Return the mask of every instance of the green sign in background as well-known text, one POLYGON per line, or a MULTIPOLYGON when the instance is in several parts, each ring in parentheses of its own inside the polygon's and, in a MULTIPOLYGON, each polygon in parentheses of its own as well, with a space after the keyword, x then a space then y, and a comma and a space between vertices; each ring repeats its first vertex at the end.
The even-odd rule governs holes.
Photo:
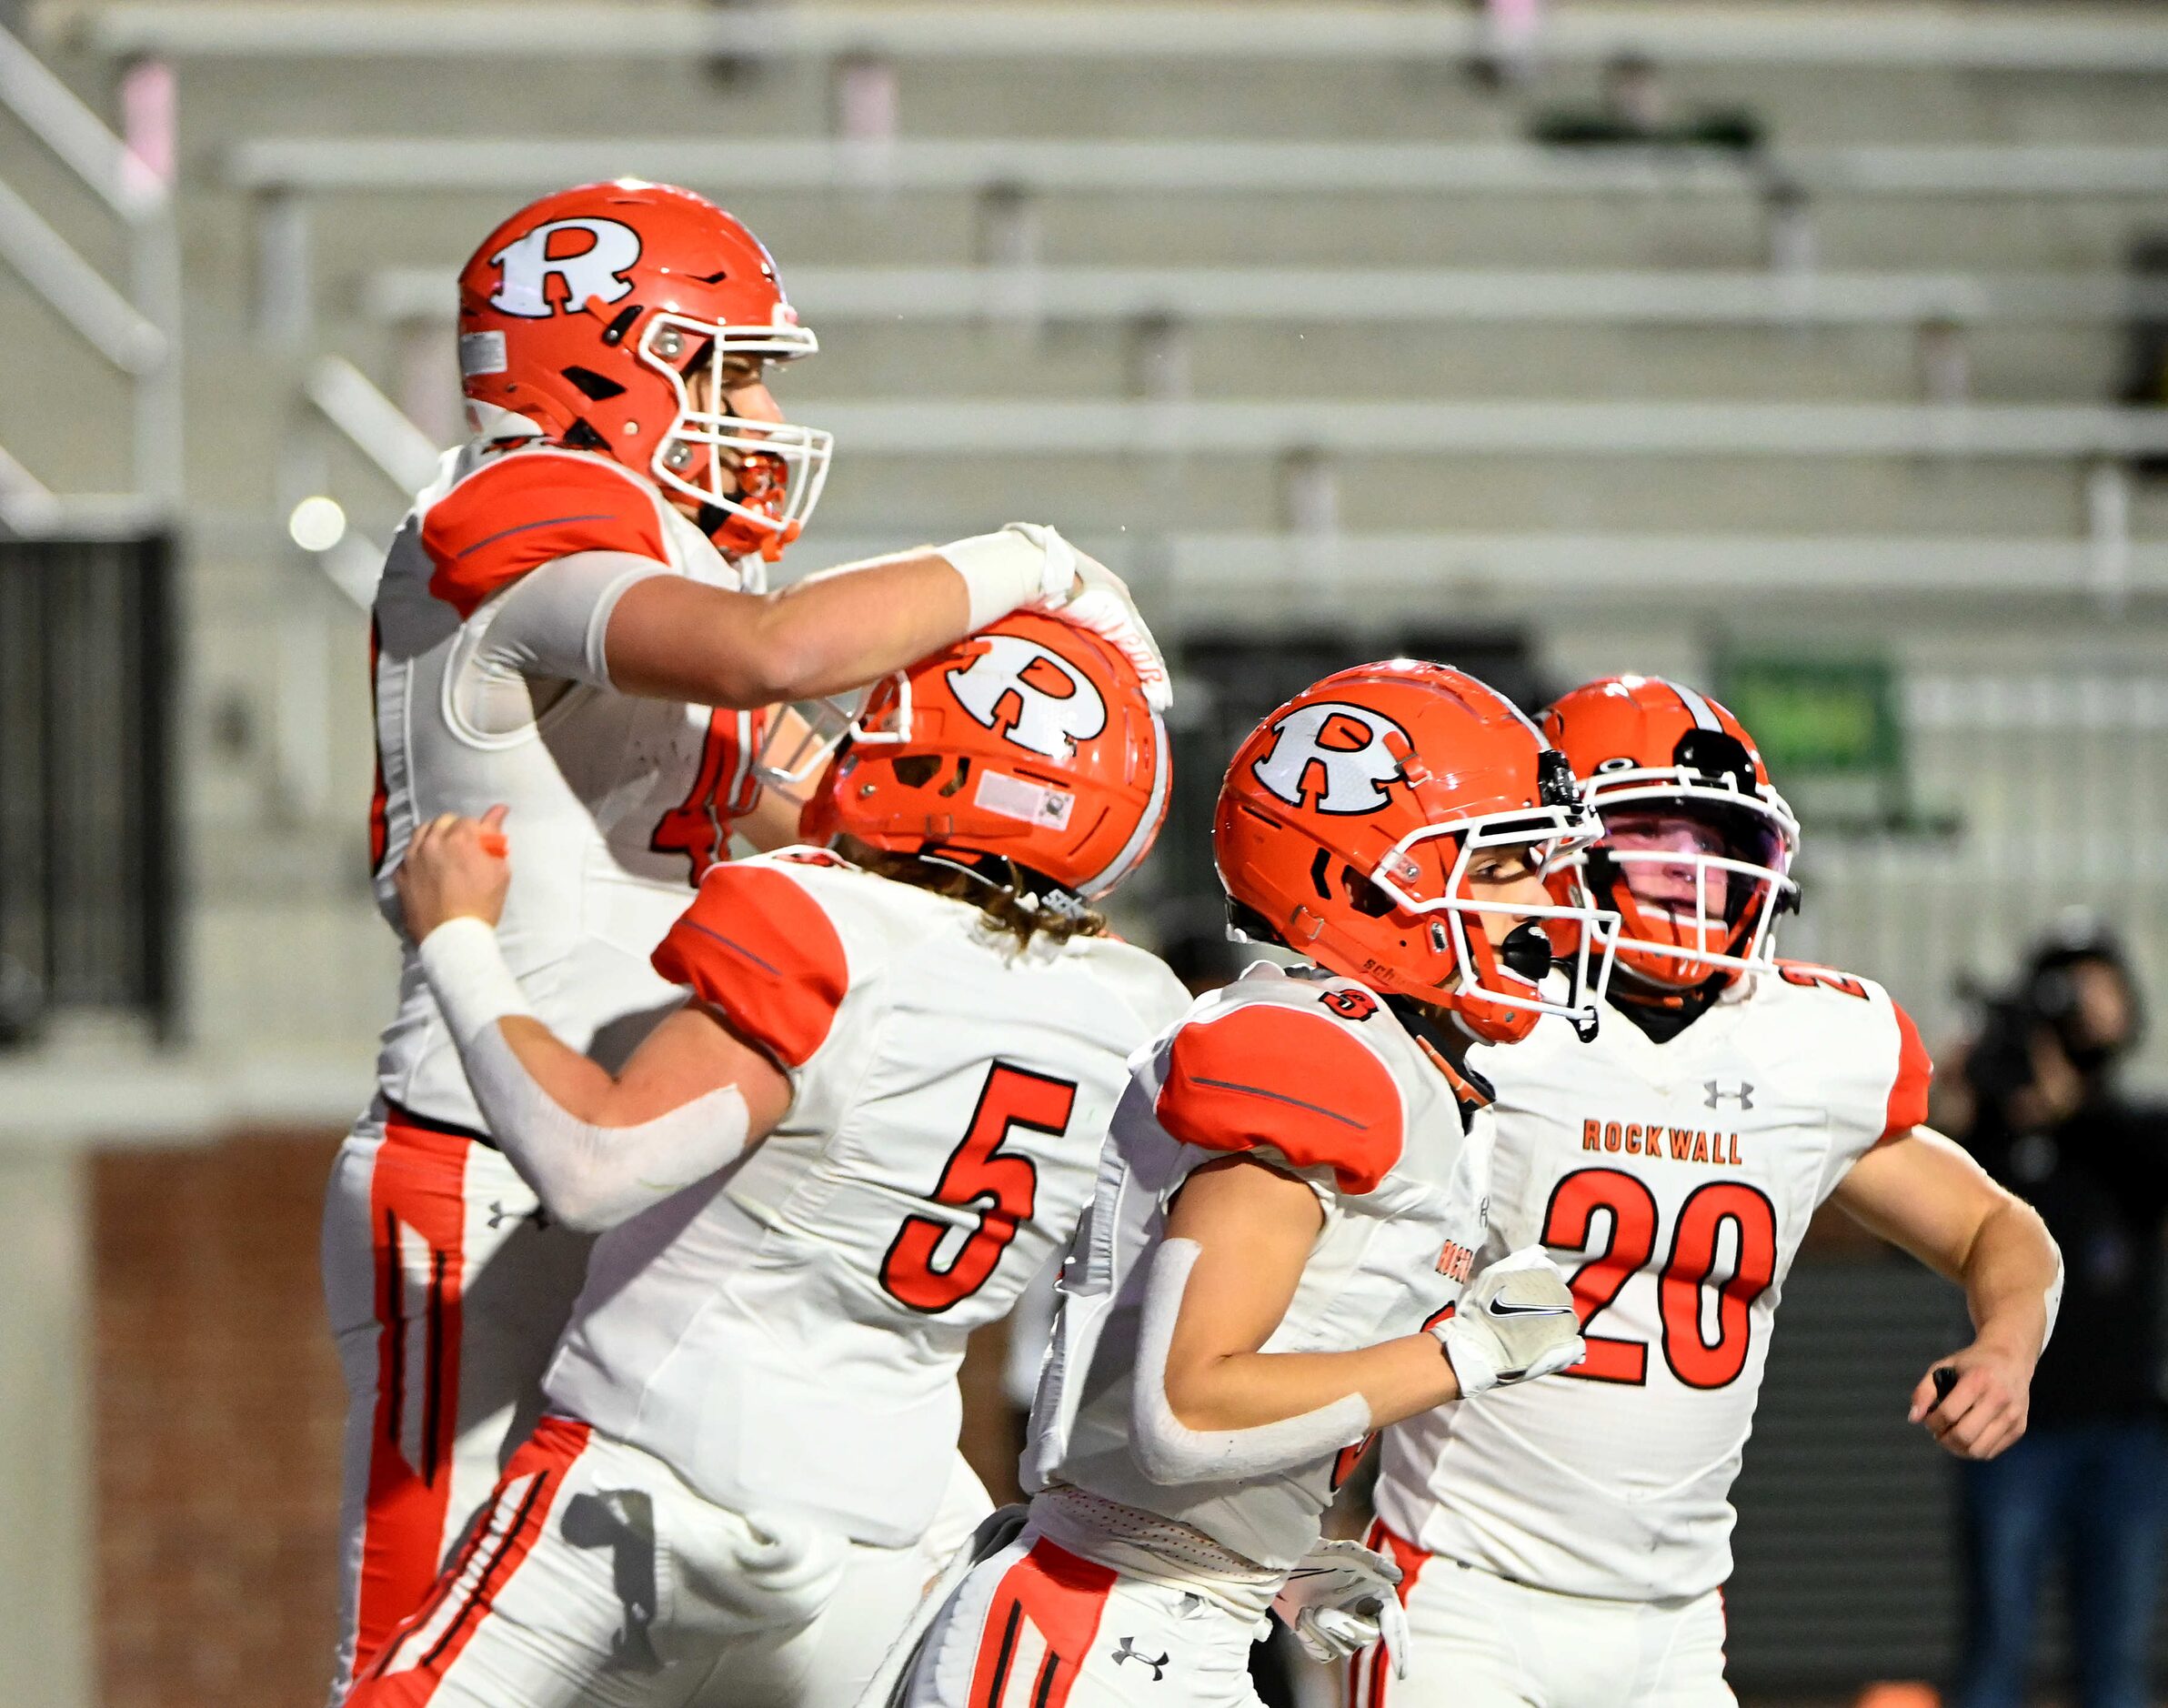
POLYGON ((1895 668, 1882 658, 1800 659, 1735 654, 1720 662, 1718 694, 1753 736, 1776 786, 1802 812, 1893 829, 1908 818, 1904 736, 1895 668))

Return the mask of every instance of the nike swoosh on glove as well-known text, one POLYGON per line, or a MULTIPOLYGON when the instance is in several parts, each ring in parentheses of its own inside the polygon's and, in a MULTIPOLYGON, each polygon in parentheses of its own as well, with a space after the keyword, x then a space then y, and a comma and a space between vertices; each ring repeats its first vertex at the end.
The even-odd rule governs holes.
POLYGON ((1394 1561, 1351 1540, 1319 1542, 1300 1561, 1271 1605, 1312 1659, 1326 1663, 1351 1656, 1382 1640, 1396 1677, 1406 1677, 1404 1651, 1408 1632, 1405 1613, 1394 1589, 1403 1575, 1394 1561))
POLYGON ((1444 1345, 1464 1399, 1494 1388, 1556 1372, 1586 1355, 1571 1294, 1564 1280, 1541 1246, 1529 1246, 1496 1261, 1472 1279, 1464 1289, 1452 1315, 1432 1330, 1444 1345))

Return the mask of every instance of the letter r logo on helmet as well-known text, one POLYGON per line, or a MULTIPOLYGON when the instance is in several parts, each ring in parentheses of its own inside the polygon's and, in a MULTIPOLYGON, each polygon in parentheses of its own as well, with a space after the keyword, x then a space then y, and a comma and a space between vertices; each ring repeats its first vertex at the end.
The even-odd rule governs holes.
POLYGON ((1294 806, 1309 805, 1324 813, 1355 815, 1377 811, 1389 802, 1383 786, 1400 775, 1400 761, 1387 745, 1388 735, 1399 736, 1402 753, 1412 749, 1407 735, 1390 718, 1366 708, 1341 702, 1318 702, 1294 708, 1274 725, 1272 749, 1253 764, 1253 775, 1274 795, 1294 806))
POLYGON ((964 667, 948 672, 946 680, 957 701, 979 722, 1028 750, 1053 759, 1069 759, 1079 743, 1097 737, 1107 727, 1107 707, 1099 690, 1082 671, 1051 649, 1022 636, 993 633, 980 638, 984 648, 964 667))
POLYGON ((632 292, 633 284, 620 276, 636 265, 642 252, 641 238, 632 227, 607 218, 579 217, 557 220, 540 226, 496 252, 488 260, 502 270, 502 280, 488 305, 501 312, 526 318, 546 318, 558 311, 547 294, 547 280, 553 273, 564 280, 566 312, 577 312, 588 300, 611 305, 632 292), (575 253, 552 253, 552 245, 563 234, 584 233, 591 241, 575 253))

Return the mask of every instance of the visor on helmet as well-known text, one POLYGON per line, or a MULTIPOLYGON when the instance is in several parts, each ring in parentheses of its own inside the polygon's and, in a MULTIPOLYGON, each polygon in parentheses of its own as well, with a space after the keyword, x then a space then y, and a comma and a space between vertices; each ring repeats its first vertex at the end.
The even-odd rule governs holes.
POLYGON ((1632 968, 1670 983, 1669 973, 1691 983, 1717 970, 1759 974, 1774 963, 1773 925, 1780 913, 1797 905, 1798 888, 1789 870, 1797 845, 1797 825, 1782 799, 1765 785, 1740 787, 1737 776, 1684 765, 1601 771, 1586 784, 1591 804, 1604 812, 1611 831, 1602 841, 1566 854, 1553 862, 1594 904, 1615 909, 1623 922, 1620 943, 1632 968), (1643 813, 1699 835, 1714 848, 1621 848, 1612 839, 1643 813))

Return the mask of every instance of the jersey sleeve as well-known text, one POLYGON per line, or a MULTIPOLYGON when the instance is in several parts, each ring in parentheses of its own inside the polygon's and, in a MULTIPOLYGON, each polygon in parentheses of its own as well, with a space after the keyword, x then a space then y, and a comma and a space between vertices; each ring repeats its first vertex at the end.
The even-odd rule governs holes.
POLYGON ((427 508, 419 537, 431 568, 429 591, 467 618, 499 588, 550 560, 584 551, 612 551, 668 562, 663 523, 653 500, 632 477, 586 457, 517 451, 476 471, 427 508))
POLYGON ((1912 1018, 1887 991, 1874 982, 1823 970, 1786 966, 1785 981, 1809 990, 1812 1009, 1803 1010, 1791 1023, 1802 1028, 1822 1069, 1822 1089, 1830 1114, 1831 1140, 1815 1201, 1824 1201, 1856 1161, 1882 1144, 1902 1138, 1926 1120, 1932 1064, 1912 1018))
POLYGON ((843 939, 834 920, 812 893, 786 871, 761 863, 726 863, 708 870, 692 904, 671 928, 651 958, 657 973, 673 983, 689 986, 698 999, 719 1011, 736 1031, 767 1053, 793 1078, 794 1084, 834 1031, 851 980, 843 939))
POLYGON ((633 583, 649 577, 672 573, 663 562, 631 561, 616 554, 609 557, 581 555, 549 561, 525 576, 490 617, 484 655, 521 674, 563 678, 605 688, 611 687, 605 648, 607 625, 617 600, 633 583))
POLYGON ((1890 1006, 1898 1033, 1897 1062, 1886 1098, 1880 1142, 1902 1136, 1913 1128, 1925 1122, 1928 1113, 1928 1097, 1933 1069, 1932 1061, 1922 1042, 1916 1025, 1902 1007, 1891 998, 1890 1006))
POLYGON ((1169 1135, 1204 1150, 1230 1153, 1270 1150, 1299 1170, 1330 1169, 1342 1192, 1356 1196, 1374 1191, 1402 1153, 1406 1116, 1399 1088, 1384 1061, 1341 1023, 1320 1012, 1274 1001, 1248 1003, 1186 1022, 1172 1039, 1154 1113, 1169 1135))

